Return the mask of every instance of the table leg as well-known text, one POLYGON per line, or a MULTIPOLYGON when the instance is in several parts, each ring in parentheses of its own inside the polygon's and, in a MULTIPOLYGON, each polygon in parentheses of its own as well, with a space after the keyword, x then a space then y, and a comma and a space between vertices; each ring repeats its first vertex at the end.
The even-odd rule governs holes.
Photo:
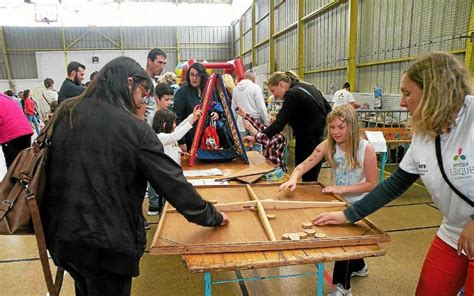
POLYGON ((385 167, 388 157, 388 151, 386 152, 382 152, 381 155, 380 174, 379 172, 379 183, 383 181, 384 179, 384 171, 385 167))
POLYGON ((205 296, 211 296, 212 293, 211 288, 211 273, 209 272, 205 272, 204 277, 205 292, 205 296))
POLYGON ((323 276, 324 270, 324 263, 318 263, 316 268, 318 273, 317 294, 318 296, 322 296, 323 295, 324 279, 324 274, 323 276))

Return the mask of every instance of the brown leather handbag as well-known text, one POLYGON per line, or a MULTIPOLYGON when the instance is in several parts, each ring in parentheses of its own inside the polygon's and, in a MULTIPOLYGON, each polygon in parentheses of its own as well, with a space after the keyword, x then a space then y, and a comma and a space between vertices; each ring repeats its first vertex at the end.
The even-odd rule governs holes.
POLYGON ((60 110, 57 110, 53 117, 44 128, 31 147, 21 151, 9 168, 0 185, 0 234, 5 235, 29 233, 33 230, 35 234, 39 253, 44 275, 49 295, 54 296, 59 295, 62 284, 64 270, 59 266, 56 275, 56 280, 53 282, 46 249, 46 245, 38 205, 40 205, 44 192, 46 177, 45 166, 51 138, 52 138, 54 122, 60 110))

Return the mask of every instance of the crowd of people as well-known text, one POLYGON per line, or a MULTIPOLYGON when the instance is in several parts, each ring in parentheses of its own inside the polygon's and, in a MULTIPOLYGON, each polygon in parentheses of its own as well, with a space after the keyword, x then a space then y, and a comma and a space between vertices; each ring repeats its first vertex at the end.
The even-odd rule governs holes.
MULTIPOLYGON (((0 141, 8 167, 19 152, 30 145, 33 134, 39 135, 42 122, 50 121, 52 113, 58 112, 47 168, 46 198, 43 202, 42 213, 47 245, 55 264, 64 268, 73 276, 77 295, 99 294, 130 295, 131 279, 139 274, 139 262, 145 247, 145 231, 149 226, 141 210, 145 195, 149 198, 148 216, 160 215, 166 200, 191 222, 210 227, 223 226, 230 222, 225 213, 218 212, 211 203, 204 201, 184 177, 180 166, 182 157, 191 149, 198 119, 205 116, 205 125, 216 128, 217 149, 232 146, 225 113, 216 93, 211 94, 211 104, 207 114, 203 114, 202 99, 209 76, 202 63, 190 65, 181 84, 173 72, 163 73, 167 62, 167 54, 156 47, 148 53, 145 70, 135 60, 125 57, 116 58, 92 74, 87 86, 83 84, 86 67, 78 62, 71 62, 67 68, 67 77, 56 94, 52 78, 44 79, 45 89, 38 98, 33 98, 29 89, 16 94, 9 90, 0 96, 0 141)), ((304 81, 291 71, 274 72, 266 83, 273 97, 283 101, 280 111, 268 113, 261 87, 257 86, 255 72, 249 68, 240 82, 228 73, 222 77, 237 123, 238 131, 249 149, 258 151, 283 170, 287 171, 285 153, 289 142, 282 132, 286 125, 291 126, 295 139, 295 169, 288 181, 280 185, 280 190, 294 190, 299 180, 316 182, 323 161, 329 163, 335 182, 322 191, 341 195, 351 206, 343 212, 324 213, 314 218, 315 225, 354 223, 378 209, 401 194, 420 177, 445 218, 425 260, 416 295, 455 295, 463 287, 468 295, 474 294, 474 249, 473 170, 460 174, 452 173, 456 166, 451 155, 461 147, 467 153, 474 151, 473 129, 474 109, 470 78, 466 70, 453 55, 434 52, 414 62, 401 77, 401 106, 407 108, 411 116, 410 127, 415 134, 413 142, 397 171, 383 183, 377 185, 377 161, 373 146, 360 136, 355 100, 348 83, 334 95, 331 105, 314 85, 304 81), (437 159, 435 149, 436 144, 441 152, 437 159), (444 177, 443 163, 450 176, 444 177)), ((352 295, 350 276, 366 276, 369 269, 363 259, 336 262, 333 275, 334 295, 352 295)))

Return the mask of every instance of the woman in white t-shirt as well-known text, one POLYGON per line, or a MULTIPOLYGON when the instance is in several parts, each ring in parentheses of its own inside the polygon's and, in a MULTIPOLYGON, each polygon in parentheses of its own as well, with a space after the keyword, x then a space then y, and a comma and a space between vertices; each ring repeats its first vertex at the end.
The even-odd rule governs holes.
POLYGON ((411 128, 414 133, 413 141, 398 170, 366 196, 342 212, 323 213, 314 218, 314 225, 353 223, 370 214, 402 194, 420 177, 443 216, 443 221, 425 259, 415 295, 456 295, 463 286, 465 295, 474 295, 474 185, 474 96, 471 96, 471 81, 468 73, 464 66, 455 56, 445 53, 432 53, 421 58, 408 68, 401 78, 401 86, 402 96, 400 105, 408 109, 411 115, 411 128), (439 144, 443 170, 450 185, 443 176, 438 162, 436 148, 437 140, 439 144))

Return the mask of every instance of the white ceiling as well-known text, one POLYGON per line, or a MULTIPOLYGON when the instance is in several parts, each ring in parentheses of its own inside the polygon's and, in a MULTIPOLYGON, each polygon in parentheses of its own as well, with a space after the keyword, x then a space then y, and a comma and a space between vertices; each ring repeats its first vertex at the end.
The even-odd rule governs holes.
POLYGON ((10 0, 0 0, 0 25, 7 26, 88 26, 92 25, 97 26, 175 26, 179 25, 188 26, 227 26, 234 20, 240 17, 251 4, 252 0, 240 0, 236 1, 228 0, 25 0, 10 0), (38 22, 39 18, 44 22, 38 22))

